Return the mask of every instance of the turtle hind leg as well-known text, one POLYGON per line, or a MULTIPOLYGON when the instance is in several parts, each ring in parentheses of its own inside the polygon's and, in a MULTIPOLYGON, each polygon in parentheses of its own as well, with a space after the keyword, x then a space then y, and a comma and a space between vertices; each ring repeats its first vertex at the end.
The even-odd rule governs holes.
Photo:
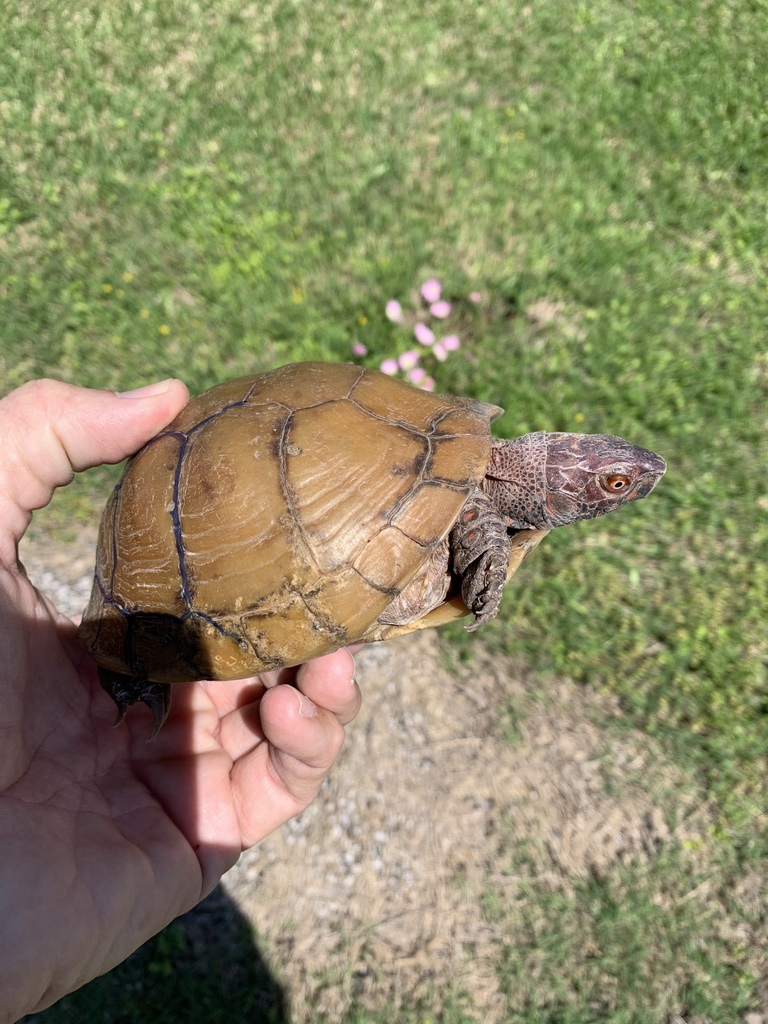
POLYGON ((102 688, 110 695, 117 707, 117 715, 114 723, 115 727, 122 722, 129 706, 140 700, 148 706, 153 716, 153 728, 149 739, 153 738, 166 720, 171 705, 171 692, 169 684, 152 682, 138 677, 120 673, 99 666, 98 673, 102 688))

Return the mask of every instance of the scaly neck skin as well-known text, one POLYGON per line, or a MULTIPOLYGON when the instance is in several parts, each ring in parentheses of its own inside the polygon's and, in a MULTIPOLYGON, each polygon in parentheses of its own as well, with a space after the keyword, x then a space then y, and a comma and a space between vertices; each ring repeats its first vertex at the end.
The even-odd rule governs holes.
POLYGON ((481 486, 508 520, 508 527, 515 529, 545 529, 553 526, 546 512, 547 484, 547 432, 539 431, 514 440, 494 440, 486 474, 481 486))
POLYGON ((586 435, 564 432, 536 432, 510 441, 494 440, 486 476, 482 485, 511 529, 546 529, 600 516, 650 493, 667 468, 658 454, 611 435, 592 434, 586 435))

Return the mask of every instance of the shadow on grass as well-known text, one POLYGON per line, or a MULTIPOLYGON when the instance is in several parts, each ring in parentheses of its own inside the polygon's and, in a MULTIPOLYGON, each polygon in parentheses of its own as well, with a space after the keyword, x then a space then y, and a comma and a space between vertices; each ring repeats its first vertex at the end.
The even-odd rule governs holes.
POLYGON ((244 1021, 257 1021, 261 1024, 291 1024, 284 991, 271 973, 256 945, 248 923, 220 885, 206 900, 163 930, 113 971, 65 998, 46 1011, 22 1018, 25 1024, 175 1024, 182 1019, 188 1024, 238 1024, 244 1021))

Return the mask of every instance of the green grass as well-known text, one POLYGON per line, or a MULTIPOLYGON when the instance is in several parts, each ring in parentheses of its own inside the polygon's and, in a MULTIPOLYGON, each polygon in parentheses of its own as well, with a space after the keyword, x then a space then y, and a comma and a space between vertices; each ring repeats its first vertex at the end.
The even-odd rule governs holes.
MULTIPOLYGON (((463 351, 436 368, 438 386, 505 406, 498 433, 509 436, 536 428, 611 431, 658 449, 669 461, 668 476, 652 499, 602 523, 586 523, 550 537, 522 571, 486 641, 543 673, 562 674, 619 693, 627 722, 658 735, 672 758, 697 773, 717 810, 722 857, 754 864, 766 853, 768 649, 768 473, 767 400, 768 10, 765 0, 672 4, 661 0, 521 3, 437 0, 420 5, 353 2, 243 4, 145 0, 135 4, 6 4, 0 29, 0 372, 5 390, 41 373, 92 386, 125 388, 168 375, 182 375, 194 392, 222 378, 302 358, 347 359, 353 339, 369 346, 371 364, 408 346, 407 335, 382 315, 387 298, 409 299, 428 274, 440 276, 456 306, 463 351), (529 312, 542 300, 557 306, 546 324, 529 312), (479 307, 465 301, 473 289, 484 295, 479 307)), ((586 1017, 538 1008, 525 1021, 580 1021, 586 1017)), ((644 970, 668 968, 645 946, 636 951, 644 970)), ((672 867, 647 882, 651 894, 671 884, 672 867)))
POLYGON ((513 933, 503 955, 501 968, 511 1019, 518 1017, 532 1024, 586 1024, 596 1021, 617 1024, 652 1024, 673 1019, 676 1014, 686 1020, 737 1024, 753 1006, 754 973, 734 956, 728 942, 716 941, 718 907, 690 899, 697 886, 712 880, 691 876, 687 859, 667 850, 650 866, 618 870, 606 879, 590 879, 577 884, 575 892, 566 894, 551 885, 533 882, 527 894, 520 930, 513 933), (702 933, 711 936, 705 944, 701 942, 702 933))

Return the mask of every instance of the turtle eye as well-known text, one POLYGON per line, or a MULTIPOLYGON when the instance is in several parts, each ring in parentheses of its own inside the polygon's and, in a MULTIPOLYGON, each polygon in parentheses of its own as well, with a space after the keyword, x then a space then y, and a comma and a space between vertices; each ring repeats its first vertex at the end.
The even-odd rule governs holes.
POLYGON ((614 473, 606 476, 601 479, 601 483, 604 489, 613 493, 618 493, 628 488, 631 482, 631 477, 625 474, 614 473))

